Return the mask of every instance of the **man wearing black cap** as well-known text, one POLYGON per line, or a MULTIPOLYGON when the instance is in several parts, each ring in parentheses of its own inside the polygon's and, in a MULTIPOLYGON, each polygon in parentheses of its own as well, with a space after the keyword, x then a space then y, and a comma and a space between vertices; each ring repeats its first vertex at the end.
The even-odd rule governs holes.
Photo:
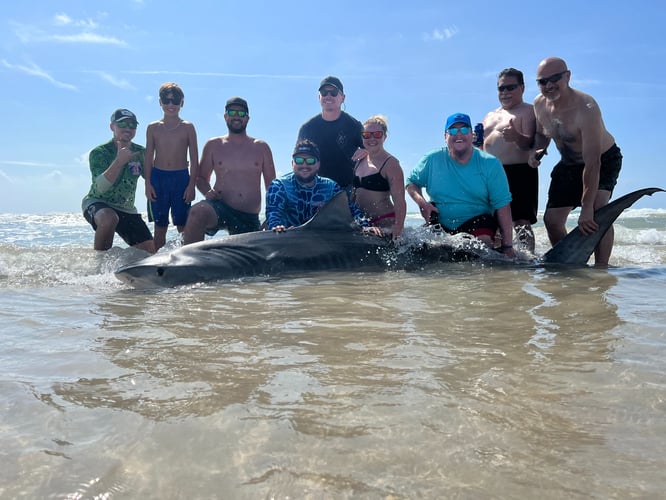
POLYGON ((267 142, 247 136, 246 129, 249 119, 249 111, 247 101, 240 97, 232 97, 226 101, 224 118, 228 128, 228 135, 209 139, 203 149, 199 166, 197 186, 206 199, 196 204, 191 208, 183 234, 184 244, 204 240, 205 234, 214 235, 219 229, 227 229, 230 235, 260 230, 259 215, 261 207, 261 182, 262 176, 266 190, 275 176, 275 169, 271 150, 267 142), (215 173, 215 184, 211 186, 211 175, 215 173))
POLYGON ((455 113, 447 118, 445 132, 446 148, 440 148, 425 155, 407 178, 407 191, 419 207, 426 223, 433 223, 435 218, 440 226, 449 233, 468 233, 478 238, 489 246, 494 247, 495 233, 499 227, 502 240, 501 251, 511 258, 515 256, 512 246, 513 230, 510 202, 511 197, 505 172, 499 160, 490 154, 473 147, 471 117, 462 113, 455 113), (426 188, 430 202, 423 197, 422 188, 426 188))
POLYGON ((131 142, 135 135, 138 124, 135 114, 126 109, 117 109, 111 116, 110 128, 114 135, 110 141, 95 148, 89 153, 89 165, 92 177, 92 183, 89 191, 82 201, 83 216, 95 231, 94 250, 107 250, 112 248, 115 232, 130 246, 154 253, 154 244, 152 235, 147 225, 135 208, 135 196, 138 178, 144 175, 144 147, 131 142))
POLYGON ((362 145, 362 124, 357 120, 342 110, 342 105, 345 100, 342 83, 337 77, 328 76, 321 81, 319 88, 319 100, 322 110, 321 114, 314 116, 301 126, 298 135, 298 140, 308 139, 317 144, 321 152, 321 160, 320 175, 334 180, 344 189, 348 189, 351 185, 353 178, 354 160, 353 156, 362 145))
MULTIPOLYGON (((302 225, 315 215, 317 211, 338 193, 342 191, 339 185, 333 180, 318 175, 320 168, 320 151, 316 144, 306 139, 296 143, 292 158, 292 166, 294 171, 272 181, 266 193, 266 220, 268 229, 278 232, 284 231, 288 228, 302 225)), ((350 209, 355 219, 360 220, 364 217, 359 207, 350 202, 350 209)))

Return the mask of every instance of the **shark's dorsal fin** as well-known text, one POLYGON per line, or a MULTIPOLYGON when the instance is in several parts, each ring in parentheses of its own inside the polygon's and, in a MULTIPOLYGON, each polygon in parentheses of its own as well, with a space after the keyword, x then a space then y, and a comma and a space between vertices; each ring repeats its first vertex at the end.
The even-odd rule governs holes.
POLYGON ((305 229, 322 229, 335 230, 345 229, 352 230, 353 219, 350 211, 348 197, 346 191, 339 192, 330 200, 308 221, 299 228, 305 229))
POLYGON ((648 195, 665 190, 653 187, 634 191, 615 200, 602 207, 595 212, 594 218, 600 229, 588 236, 582 234, 577 227, 570 232, 550 250, 543 257, 542 262, 581 265, 585 265, 594 251, 599 242, 620 214, 643 196, 648 195))

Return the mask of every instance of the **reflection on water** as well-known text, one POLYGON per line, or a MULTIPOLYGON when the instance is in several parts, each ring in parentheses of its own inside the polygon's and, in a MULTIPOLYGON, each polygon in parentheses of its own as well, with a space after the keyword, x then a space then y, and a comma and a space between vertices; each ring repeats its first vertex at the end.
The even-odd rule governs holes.
MULTIPOLYGON (((651 334, 651 322, 663 324, 663 304, 634 293, 646 279, 663 284, 663 276, 583 269, 521 268, 470 263, 443 266, 430 272, 369 274, 335 273, 280 279, 260 279, 149 292, 121 289, 89 290, 52 300, 61 309, 30 318, 32 329, 14 349, 26 366, 12 365, 12 382, 0 382, 4 401, 13 402, 4 425, 12 431, 0 443, 10 453, 0 478, 0 497, 139 498, 531 498, 537 493, 545 498, 654 496, 663 490, 664 401, 663 332, 651 334), (647 343, 653 356, 646 365, 639 362, 647 343), (653 317, 638 322, 634 313, 653 317)), ((12 333, 28 326, 18 315, 9 325, 12 333)), ((4 302, 16 311, 29 292, 4 302)))

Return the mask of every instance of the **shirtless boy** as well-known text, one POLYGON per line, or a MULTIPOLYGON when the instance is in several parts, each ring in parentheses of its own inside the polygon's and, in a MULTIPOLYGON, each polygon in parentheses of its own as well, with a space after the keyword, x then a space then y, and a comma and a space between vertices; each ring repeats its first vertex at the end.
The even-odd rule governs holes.
MULTIPOLYGON (((563 59, 549 56, 537 66, 537 82, 542 93, 534 99, 534 107, 537 123, 535 142, 530 155, 530 164, 535 167, 539 165, 538 154, 546 148, 552 137, 562 158, 552 171, 544 222, 551 244, 555 245, 567 234, 566 221, 569 214, 576 207, 581 207, 577 226, 583 234, 588 235, 598 230, 599 226, 594 219, 594 211, 608 203, 621 169, 622 155, 612 135, 606 130, 598 104, 592 97, 569 86, 571 73, 563 59)), ((614 235, 612 226, 595 249, 595 267, 607 267, 612 250, 614 235)))
POLYGON ((523 94, 525 89, 523 73, 515 68, 507 68, 499 73, 497 82, 498 96, 500 107, 488 113, 483 120, 484 138, 483 149, 498 158, 503 164, 512 196, 511 209, 514 227, 518 239, 529 252, 534 253, 535 247, 534 235, 531 225, 537 222, 538 200, 538 170, 528 165, 529 154, 533 142, 536 124, 532 105, 523 101, 523 94))
POLYGON ((159 99, 164 115, 162 119, 151 123, 147 128, 145 164, 146 177, 145 192, 148 203, 149 220, 155 224, 154 233, 155 251, 164 246, 169 223, 169 211, 178 231, 182 232, 185 226, 191 202, 195 199, 195 185, 198 168, 198 149, 195 125, 180 118, 178 114, 184 103, 184 93, 176 83, 166 82, 159 88, 159 99), (188 170, 188 151, 190 161, 188 170))
POLYGON ((259 215, 262 200, 261 191, 261 179, 263 175, 265 190, 275 177, 275 169, 271 150, 267 143, 247 135, 246 130, 249 119, 248 103, 240 97, 232 97, 226 102, 224 118, 228 128, 228 135, 209 139, 203 149, 197 181, 197 187, 206 198, 193 206, 190 212, 184 232, 184 243, 187 244, 204 240, 205 234, 214 235, 219 229, 227 229, 229 235, 260 230, 259 215), (214 185, 210 184, 213 172, 216 176, 214 185))

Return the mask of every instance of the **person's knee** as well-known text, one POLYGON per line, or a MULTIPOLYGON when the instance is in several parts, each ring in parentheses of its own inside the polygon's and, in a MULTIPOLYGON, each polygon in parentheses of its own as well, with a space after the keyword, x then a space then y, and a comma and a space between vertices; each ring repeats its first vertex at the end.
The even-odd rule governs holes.
POLYGON ((116 212, 111 209, 107 208, 100 210, 96 213, 94 218, 97 228, 102 230, 109 229, 115 230, 115 229, 119 222, 119 218, 116 212))
POLYGON ((560 225, 564 223, 561 217, 557 213, 547 210, 544 214, 543 221, 546 227, 551 227, 560 225))

